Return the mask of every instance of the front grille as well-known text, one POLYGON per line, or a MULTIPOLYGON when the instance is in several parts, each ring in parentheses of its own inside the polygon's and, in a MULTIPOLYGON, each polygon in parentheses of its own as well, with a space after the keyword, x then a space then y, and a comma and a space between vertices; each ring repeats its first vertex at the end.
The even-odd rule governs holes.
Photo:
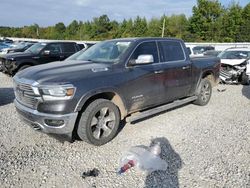
POLYGON ((14 88, 16 99, 17 101, 26 106, 33 109, 36 109, 38 104, 38 96, 36 96, 31 86, 32 85, 16 82, 14 82, 14 88))
POLYGON ((220 72, 220 76, 225 77, 227 79, 228 79, 232 78, 233 74, 223 69, 221 69, 220 72))
POLYGON ((6 61, 4 58, 1 58, 0 60, 2 65, 4 66, 6 61))

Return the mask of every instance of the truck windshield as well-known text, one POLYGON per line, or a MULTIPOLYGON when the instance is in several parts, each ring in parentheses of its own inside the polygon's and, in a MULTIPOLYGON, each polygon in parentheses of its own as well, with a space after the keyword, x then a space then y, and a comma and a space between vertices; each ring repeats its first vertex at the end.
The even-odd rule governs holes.
POLYGON ((126 51, 131 43, 130 41, 105 41, 96 44, 85 51, 84 51, 75 58, 75 60, 79 60, 90 61, 108 63, 117 63, 122 54, 126 51))
POLYGON ((36 44, 35 44, 26 50, 25 52, 30 52, 34 54, 38 54, 46 45, 46 43, 38 43, 36 44))

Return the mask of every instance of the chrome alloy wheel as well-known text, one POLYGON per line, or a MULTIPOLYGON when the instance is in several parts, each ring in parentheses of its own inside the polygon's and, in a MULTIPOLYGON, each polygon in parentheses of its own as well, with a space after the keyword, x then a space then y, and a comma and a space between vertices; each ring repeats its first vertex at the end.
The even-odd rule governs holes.
POLYGON ((103 107, 94 115, 91 121, 91 127, 92 133, 94 138, 98 140, 109 136, 112 132, 115 126, 115 122, 116 120, 114 111, 113 111, 107 107, 103 107))

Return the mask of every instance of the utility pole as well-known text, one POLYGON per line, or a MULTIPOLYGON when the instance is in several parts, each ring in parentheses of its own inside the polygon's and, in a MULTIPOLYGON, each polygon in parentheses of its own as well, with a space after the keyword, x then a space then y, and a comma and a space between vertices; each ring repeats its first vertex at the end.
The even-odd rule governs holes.
POLYGON ((82 28, 80 24, 80 40, 82 40, 82 28))
POLYGON ((40 26, 36 25, 36 33, 38 39, 39 37, 39 27, 40 26))
POLYGON ((165 31, 165 17, 163 21, 162 34, 162 39, 164 37, 165 31))
POLYGON ((37 26, 36 31, 36 35, 38 39, 39 37, 39 28, 37 26))

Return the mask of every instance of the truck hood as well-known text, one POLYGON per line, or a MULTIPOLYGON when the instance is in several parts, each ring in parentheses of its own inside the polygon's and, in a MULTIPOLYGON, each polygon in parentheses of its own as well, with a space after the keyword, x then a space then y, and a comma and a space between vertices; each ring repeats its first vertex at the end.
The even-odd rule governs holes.
POLYGON ((246 59, 221 59, 221 64, 231 65, 232 66, 239 65, 246 61, 246 59))
POLYGON ((24 79, 32 80, 37 82, 40 84, 47 84, 51 85, 58 84, 67 84, 75 80, 78 80, 82 78, 90 77, 101 72, 105 72, 110 70, 110 69, 109 65, 101 63, 95 63, 88 61, 80 61, 72 60, 70 61, 60 61, 32 67, 26 69, 16 74, 15 78, 16 77, 24 79))

